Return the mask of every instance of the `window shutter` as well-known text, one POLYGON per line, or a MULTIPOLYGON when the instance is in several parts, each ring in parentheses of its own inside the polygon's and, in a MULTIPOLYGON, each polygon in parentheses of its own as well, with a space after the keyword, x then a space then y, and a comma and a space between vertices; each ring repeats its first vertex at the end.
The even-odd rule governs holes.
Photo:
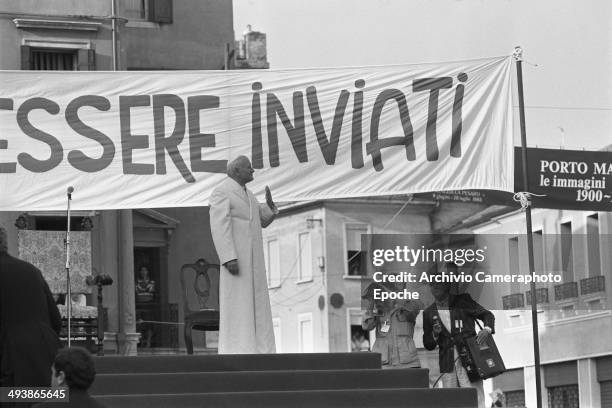
POLYGON ((601 406, 604 407, 608 407, 612 406, 612 381, 606 381, 600 383, 601 397, 601 406))
POLYGON ((24 70, 30 70, 31 68, 31 48, 32 47, 23 45, 22 47, 21 45, 21 69, 24 70))
POLYGON ((518 369, 509 370, 493 379, 493 389, 500 388, 503 392, 512 391, 524 390, 524 372, 522 368, 518 369))
POLYGON ((595 361, 597 361, 597 380, 600 382, 608 381, 612 382, 612 356, 607 356, 605 357, 599 358, 595 361))
POLYGON ((547 388, 558 387, 578 384, 577 364, 575 360, 574 361, 544 365, 544 382, 547 388))
POLYGON ((173 23, 173 5, 172 0, 148 0, 149 9, 149 20, 153 22, 164 23, 173 23))

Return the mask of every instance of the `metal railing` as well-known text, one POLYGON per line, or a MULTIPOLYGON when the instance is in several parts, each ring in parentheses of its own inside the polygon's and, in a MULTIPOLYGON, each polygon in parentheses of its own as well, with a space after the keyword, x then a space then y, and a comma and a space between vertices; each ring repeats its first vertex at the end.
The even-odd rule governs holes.
POLYGON ((554 285, 555 299, 556 301, 561 300, 569 299, 578 297, 578 286, 577 282, 568 282, 558 285, 554 285))
MULTIPOLYGON (((536 290, 536 304, 540 304, 549 303, 549 301, 548 288, 539 288, 537 289, 536 290)), ((525 294, 526 302, 527 305, 531 305, 531 291, 527 291, 525 294)))
POLYGON ((513 309, 525 307, 525 302, 523 293, 514 293, 516 294, 507 295, 502 297, 503 310, 513 309))
POLYGON ((600 292, 605 292, 605 277, 602 275, 598 276, 595 276, 583 279, 580 280, 580 291, 581 295, 585 295, 600 292))

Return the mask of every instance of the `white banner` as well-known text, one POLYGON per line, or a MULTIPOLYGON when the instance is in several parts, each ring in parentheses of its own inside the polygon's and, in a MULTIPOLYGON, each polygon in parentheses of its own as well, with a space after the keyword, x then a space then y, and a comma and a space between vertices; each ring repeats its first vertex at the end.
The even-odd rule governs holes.
POLYGON ((276 202, 468 189, 489 189, 513 191, 513 156, 511 56, 458 62, 375 67, 285 70, 124 72, 52 72, 2 71, 0 80, 0 211, 59 210, 66 207, 66 187, 75 186, 72 205, 75 210, 197 206, 206 205, 211 191, 223 179, 227 160, 243 154, 250 157, 256 170, 255 180, 248 185, 257 194, 262 194, 265 184, 270 186, 276 202))

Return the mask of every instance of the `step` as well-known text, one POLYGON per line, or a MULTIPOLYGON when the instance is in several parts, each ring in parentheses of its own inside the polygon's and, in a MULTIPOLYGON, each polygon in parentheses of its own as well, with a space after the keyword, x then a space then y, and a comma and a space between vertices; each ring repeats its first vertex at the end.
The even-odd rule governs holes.
POLYGON ((447 389, 392 389, 301 391, 217 393, 203 394, 174 394, 154 395, 148 394, 124 396, 109 396, 97 397, 98 400, 113 408, 131 408, 136 407, 159 408, 220 408, 329 408, 473 408, 477 406, 476 390, 472 388, 451 388, 447 389))
POLYGON ((405 369, 389 370, 351 369, 347 370, 259 371, 241 372, 179 373, 156 374, 152 373, 130 374, 98 374, 91 390, 92 395, 164 394, 234 392, 319 390, 355 388, 359 389, 410 388, 427 388, 429 384, 428 369, 405 369))
POLYGON ((374 369, 381 368, 380 355, 376 353, 316 353, 225 355, 181 355, 159 356, 111 356, 95 357, 96 371, 100 374, 123 373, 167 373, 237 371, 299 370, 330 370, 353 369, 374 369))

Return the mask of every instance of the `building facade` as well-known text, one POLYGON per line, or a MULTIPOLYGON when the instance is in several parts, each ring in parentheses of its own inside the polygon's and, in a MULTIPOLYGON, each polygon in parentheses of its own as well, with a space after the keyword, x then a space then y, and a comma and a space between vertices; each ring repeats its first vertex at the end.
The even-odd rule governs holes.
MULTIPOLYGON (((226 0, 136 0, 114 1, 95 1, 17 1, 1 0, 0 5, 0 70, 113 70, 115 60, 118 70, 202 70, 231 68, 234 42, 232 0, 226 0)), ((207 207, 193 208, 140 209, 113 211, 72 212, 71 222, 73 230, 88 231, 88 243, 91 253, 90 274, 109 274, 115 282, 103 289, 106 318, 105 349, 130 355, 152 348, 175 352, 184 344, 180 323, 184 314, 184 290, 181 286, 180 272, 183 265, 192 264, 201 258, 213 263, 217 261, 210 233, 207 207), (151 280, 155 281, 152 296, 136 296, 138 273, 144 267, 148 270, 151 280)), ((9 252, 17 255, 24 250, 19 243, 20 231, 64 230, 66 226, 65 213, 37 212, 0 212, 0 224, 7 228, 9 235, 9 252)), ((84 304, 96 306, 96 296, 86 289, 84 304)), ((203 337, 196 337, 196 347, 205 348, 203 337)))
MULTIPOLYGON (((538 209, 533 211, 534 268, 537 274, 553 273, 562 277, 561 282, 538 283, 536 287, 540 349, 543 407, 612 407, 612 313, 611 309, 612 301, 612 213, 538 209)), ((514 283, 490 285, 491 290, 479 296, 485 304, 498 304, 496 341, 509 372, 493 380, 492 387, 504 391, 509 402, 535 407, 536 394, 529 285, 514 283)), ((525 228, 525 215, 519 211, 500 216, 474 228, 479 247, 486 246, 490 249, 491 268, 509 274, 529 274, 525 228)))
MULTIPOLYGON (((362 248, 362 235, 373 234, 420 234, 424 236, 459 223, 465 218, 486 210, 485 204, 442 203, 429 199, 416 199, 410 196, 343 200, 327 200, 284 206, 274 223, 264 230, 264 250, 266 258, 272 308, 276 328, 277 347, 284 352, 351 352, 351 338, 354 333, 361 330, 362 306, 361 296, 364 289, 372 280, 369 255, 362 248)), ((415 341, 421 345, 422 323, 418 320, 415 341)), ((433 354, 423 351, 424 364, 428 366, 433 354)), ((431 363, 432 375, 439 370, 435 364, 431 363)), ((430 302, 432 298, 425 298, 424 303, 430 302)))
MULTIPOLYGON (((525 217, 522 211, 507 207, 421 200, 409 201, 405 199, 396 201, 380 199, 356 200, 334 200, 300 204, 284 207, 276 221, 264 231, 264 242, 277 347, 281 352, 346 352, 352 350, 351 337, 361 326, 362 311, 361 296, 365 284, 371 282, 371 276, 363 266, 368 260, 362 249, 360 236, 364 234, 427 234, 441 232, 474 234, 471 248, 487 248, 486 270, 499 274, 528 274, 525 217)), ((611 405, 612 324, 611 299, 612 287, 612 216, 608 213, 550 210, 533 210, 535 268, 538 273, 554 273, 562 276, 562 283, 537 284, 543 407, 605 407, 611 405)), ((529 285, 513 283, 498 283, 486 285, 463 285, 452 290, 468 293, 496 315, 496 342, 508 369, 507 373, 485 382, 485 390, 490 393, 497 389, 502 391, 508 407, 535 406, 536 397, 529 285)), ((430 369, 430 377, 433 383, 439 375, 437 350, 427 352, 422 345, 422 318, 417 318, 414 338, 422 365, 430 369)), ((432 302, 432 298, 423 298, 426 307, 432 302)))
POLYGON ((271 302, 277 345, 277 349, 283 352, 351 352, 351 338, 354 333, 361 330, 362 305, 361 298, 364 286, 370 282, 367 272, 367 253, 362 251, 361 238, 362 234, 427 233, 431 231, 430 215, 434 205, 426 200, 409 203, 400 200, 376 199, 332 200, 300 204, 284 207, 274 223, 264 230, 264 250, 266 257, 271 302))

